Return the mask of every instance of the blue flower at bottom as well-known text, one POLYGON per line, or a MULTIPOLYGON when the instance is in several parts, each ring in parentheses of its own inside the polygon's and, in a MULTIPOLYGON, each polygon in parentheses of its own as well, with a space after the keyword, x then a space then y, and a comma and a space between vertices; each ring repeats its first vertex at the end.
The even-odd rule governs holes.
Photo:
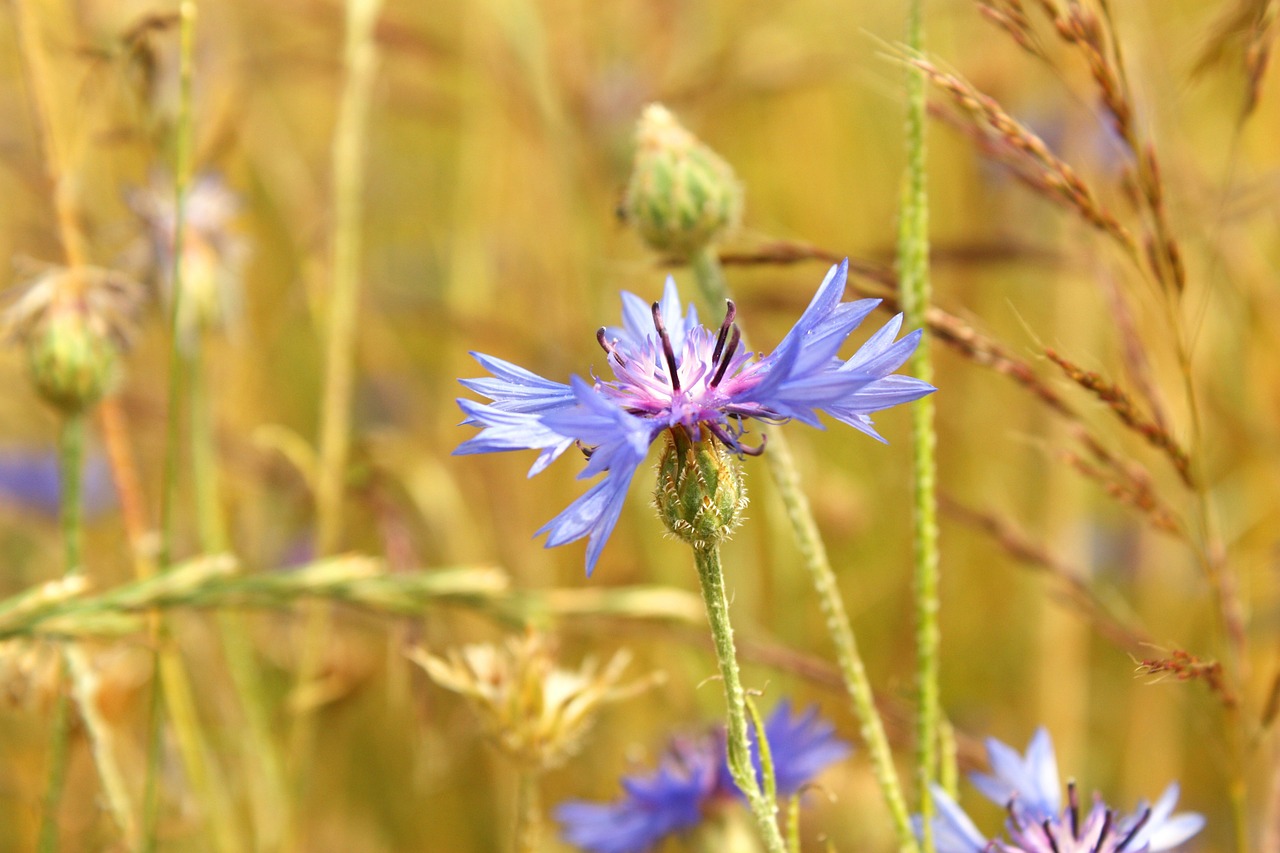
MULTIPOLYGON (((15 448, 2 448, 0 452, 0 503, 10 503, 43 516, 57 518, 60 512, 61 488, 58 455, 51 451, 37 451, 15 448)), ((89 517, 94 517, 113 507, 115 494, 108 462, 102 455, 89 454, 82 473, 82 496, 84 513, 89 517)))
POLYGON ((971 775, 971 780, 983 795, 1007 810, 1007 839, 986 839, 968 816, 939 785, 930 789, 938 814, 932 825, 937 853, 1155 853, 1176 848, 1203 829, 1204 817, 1196 813, 1172 814, 1179 794, 1178 783, 1171 783, 1154 806, 1141 802, 1133 814, 1125 816, 1110 808, 1097 795, 1089 812, 1082 814, 1074 782, 1067 783, 1067 806, 1061 807, 1061 787, 1052 742, 1045 728, 1036 731, 1024 756, 996 739, 988 739, 987 748, 992 773, 971 775))
MULTIPOLYGON (((565 841, 591 853, 646 853, 668 836, 694 829, 716 805, 735 802, 741 797, 729 773, 724 735, 720 733, 702 739, 676 739, 653 773, 622 778, 623 797, 611 803, 568 801, 555 810, 565 841)), ((818 716, 816 707, 794 716, 786 700, 779 703, 765 723, 765 735, 770 748, 779 796, 793 796, 827 766, 850 755, 851 746, 837 737, 833 725, 818 716)), ((761 774, 758 755, 753 749, 757 775, 761 774)))

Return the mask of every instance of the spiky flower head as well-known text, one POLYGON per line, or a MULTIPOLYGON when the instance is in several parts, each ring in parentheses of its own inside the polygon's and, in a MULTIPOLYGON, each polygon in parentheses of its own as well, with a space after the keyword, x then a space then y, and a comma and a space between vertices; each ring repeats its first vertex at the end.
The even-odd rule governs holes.
POLYGON ((645 108, 637 125, 635 159, 624 202, 625 214, 652 249, 688 258, 738 224, 742 209, 742 188, 729 164, 691 133, 661 104, 651 104, 645 108))
POLYGON ((444 657, 436 657, 419 648, 409 654, 437 684, 466 698, 476 713, 487 735, 498 748, 523 767, 541 771, 559 766, 576 752, 602 706, 625 700, 652 686, 660 678, 654 674, 625 684, 622 676, 632 656, 622 649, 602 666, 590 656, 575 670, 558 667, 553 649, 543 636, 532 632, 520 637, 509 637, 503 645, 477 644, 449 650, 444 657))
POLYGON ((89 267, 76 268, 46 267, 5 315, 6 336, 25 347, 30 377, 39 395, 61 412, 75 415, 98 401, 109 389, 116 376, 119 355, 132 340, 142 292, 130 278, 115 272, 89 267))
POLYGON ((1082 812, 1074 781, 1067 784, 1067 804, 1063 806, 1056 756, 1047 730, 1038 729, 1024 755, 995 739, 987 740, 991 774, 974 774, 971 779, 984 796, 1006 809, 1006 838, 986 839, 965 812, 941 787, 934 785, 931 791, 938 814, 932 825, 937 853, 1155 853, 1178 847, 1201 830, 1205 819, 1197 813, 1172 814, 1180 791, 1176 782, 1171 784, 1153 806, 1141 801, 1133 814, 1126 815, 1109 808, 1097 794, 1089 811, 1082 812))
POLYGON ((536 448, 540 452, 529 474, 539 473, 575 443, 589 456, 581 477, 605 476, 538 532, 548 534, 548 548, 588 537, 586 562, 589 575, 618 519, 630 483, 656 437, 668 434, 658 490, 664 519, 678 536, 695 541, 721 537, 739 521, 744 498, 736 469, 727 456, 759 455, 765 446, 746 441, 751 421, 778 424, 793 419, 820 427, 819 411, 882 441, 869 414, 920 398, 936 389, 922 380, 894 374, 919 343, 919 329, 899 339, 901 315, 888 322, 846 360, 837 355, 843 343, 880 300, 842 301, 847 279, 847 262, 831 268, 805 312, 773 351, 765 356, 745 350, 736 321, 737 307, 730 301, 718 330, 702 326, 692 305, 684 311, 674 279, 668 279, 661 301, 650 303, 624 292, 622 325, 600 328, 596 334, 614 378, 572 379, 567 386, 500 359, 472 353, 491 376, 461 381, 465 386, 493 401, 488 404, 459 399, 467 423, 482 430, 455 450, 455 455, 536 448))
POLYGON ((654 503, 664 524, 674 536, 695 547, 702 547, 727 539, 742 520, 742 514, 748 503, 742 470, 734 454, 709 430, 699 428, 696 439, 687 429, 666 431, 666 444, 659 463, 654 503))

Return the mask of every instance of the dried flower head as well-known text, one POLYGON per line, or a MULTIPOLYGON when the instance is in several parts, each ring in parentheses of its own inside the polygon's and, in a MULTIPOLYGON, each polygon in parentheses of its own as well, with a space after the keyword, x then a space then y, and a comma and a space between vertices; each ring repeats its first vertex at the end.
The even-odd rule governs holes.
POLYGON ((5 336, 26 348, 30 375, 38 393, 55 408, 67 413, 78 413, 102 397, 115 379, 119 354, 133 341, 142 291, 132 279, 117 272, 91 267, 70 268, 53 266, 45 267, 4 315, 5 336))
POLYGON ((622 649, 601 667, 593 657, 587 657, 576 671, 558 667, 553 650, 543 636, 531 632, 522 637, 510 637, 503 645, 477 644, 450 650, 443 659, 416 648, 409 657, 424 668, 433 682, 466 698, 476 712, 488 736, 505 753, 524 767, 541 770, 557 767, 575 753, 602 706, 624 700, 649 688, 659 679, 655 674, 624 684, 621 678, 632 656, 622 649))
POLYGON ((688 258, 738 224, 742 209, 742 188, 728 163, 684 128, 666 108, 657 103, 645 108, 637 125, 635 159, 624 202, 625 213, 651 248, 688 258))
MULTIPOLYGON (((182 253, 183 298, 179 306, 178 329, 184 345, 191 345, 202 331, 233 325, 241 310, 243 269, 248 256, 248 243, 233 229, 234 221, 241 208, 239 199, 219 175, 205 174, 196 178, 188 188, 185 201, 182 253)), ((153 275, 166 299, 172 300, 176 225, 175 191, 165 181, 156 179, 149 188, 135 192, 129 198, 130 204, 146 225, 153 275)))

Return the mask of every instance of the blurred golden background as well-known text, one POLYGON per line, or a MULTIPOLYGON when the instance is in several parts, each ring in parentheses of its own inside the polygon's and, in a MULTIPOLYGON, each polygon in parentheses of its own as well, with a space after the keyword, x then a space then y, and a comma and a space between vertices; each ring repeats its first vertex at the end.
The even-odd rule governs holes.
MULTIPOLYGON (((942 698, 968 770, 987 735, 1021 747, 1039 724, 1053 732, 1063 773, 1125 810, 1179 778, 1182 808, 1205 813, 1209 826, 1186 850, 1233 849, 1231 784, 1248 782, 1243 808, 1253 849, 1274 849, 1280 776, 1268 705, 1280 662, 1276 559, 1280 368, 1276 359, 1279 84, 1266 69, 1256 109, 1244 116, 1248 84, 1234 2, 1129 0, 1113 8, 1141 133, 1158 151, 1168 216, 1186 268, 1186 291, 1175 301, 1097 229, 984 153, 939 88, 929 96, 951 118, 928 127, 933 300, 966 332, 1001 345, 1006 362, 934 339, 942 531, 942 698), (1204 483, 1188 489, 1165 458, 1045 356, 1045 348, 1165 409, 1169 432, 1190 449, 1204 483), (1081 429, 1098 440, 1179 520, 1207 519, 1206 538, 1165 531, 1107 476, 1082 473, 1081 429), (1137 666, 1181 650, 1226 667, 1230 697, 1198 678, 1144 674, 1137 666), (1226 637, 1201 555, 1218 549, 1243 613, 1244 638, 1226 637), (1074 411, 1065 417, 1018 380, 1017 363, 1074 411)), ((458 457, 460 377, 481 375, 468 350, 492 354, 559 381, 605 367, 592 333, 618 316, 620 289, 656 299, 669 271, 693 299, 690 273, 655 256, 618 215, 642 107, 660 101, 732 165, 746 192, 743 224, 720 245, 744 329, 767 351, 800 314, 832 258, 852 257, 872 289, 891 283, 904 152, 904 3, 803 0, 782 3, 484 1, 386 4, 378 18, 365 146, 354 421, 341 549, 383 556, 393 569, 498 566, 520 592, 649 585, 696 591, 688 550, 662 535, 643 468, 594 577, 583 578, 581 543, 548 550, 532 534, 585 488, 569 463, 526 481, 532 454, 458 457)), ((318 435, 334 209, 331 158, 343 77, 344 10, 338 2, 200 3, 194 57, 194 174, 215 176, 236 199, 223 236, 244 247, 224 329, 204 347, 228 542, 250 574, 310 560, 315 515, 309 482, 296 463, 318 435)), ((517 779, 464 704, 403 657, 406 642, 436 653, 517 630, 510 610, 483 605, 435 608, 414 619, 339 608, 324 639, 319 680, 304 697, 295 689, 306 608, 254 610, 243 623, 263 676, 272 730, 283 746, 300 702, 314 708, 315 741, 298 800, 299 849, 317 851, 508 850, 517 779)), ((22 0, 48 56, 51 116, 93 264, 141 278, 151 294, 118 389, 151 525, 157 524, 165 443, 169 334, 137 194, 171 185, 179 42, 171 4, 22 0)), ((858 752, 825 775, 804 809, 805 849, 888 850, 894 841, 832 661, 832 650, 774 487, 759 460, 746 460, 752 507, 724 556, 748 682, 773 702, 817 703, 858 752)), ((876 418, 887 447, 842 428, 786 427, 904 768, 910 750, 913 656, 909 412, 899 408, 876 418)), ((1037 18, 1045 60, 1020 47, 971 0, 928 0, 927 55, 938 69, 964 77, 1040 136, 1141 240, 1145 222, 1124 144, 1112 132, 1087 63, 1037 18)), ((617 797, 619 776, 653 763, 669 735, 711 725, 724 710, 705 630, 694 618, 637 618, 585 609, 574 616, 524 615, 556 636, 562 661, 631 649, 633 675, 665 671, 664 684, 604 710, 577 757, 544 777, 543 802, 617 797)), ((0 209, 0 282, 16 288, 62 255, 30 82, 9 7, 0 26, 0 209)), ((259 796, 214 615, 179 609, 168 624, 193 681, 197 711, 241 825, 251 826, 259 796)), ((30 645, 15 641, 12 700, 0 713, 0 851, 33 850, 47 759, 50 687, 23 695, 30 645)), ((100 710, 118 731, 128 785, 141 794, 152 678, 147 636, 93 643, 100 710)), ((13 494, 0 512, 4 595, 60 575, 57 519, 13 494)), ((86 739, 74 734, 60 833, 64 850, 124 849, 103 805, 86 739)), ((0 441, 14 454, 52 453, 56 419, 29 388, 16 346, 1 355, 0 441)), ((160 850, 210 850, 202 804, 168 743, 161 768, 160 850)), ((93 588, 108 588, 133 576, 118 500, 89 519, 85 564, 93 588)), ((180 469, 174 551, 182 559, 202 551, 187 461, 180 469)), ((1000 809, 974 806, 974 817, 995 832, 1000 809)))

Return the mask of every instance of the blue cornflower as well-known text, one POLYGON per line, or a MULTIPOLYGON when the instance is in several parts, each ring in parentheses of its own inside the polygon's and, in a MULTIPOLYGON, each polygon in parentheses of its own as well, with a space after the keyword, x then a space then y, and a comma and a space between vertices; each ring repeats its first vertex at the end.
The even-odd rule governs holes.
POLYGON ((1180 790, 1176 782, 1171 784, 1152 807, 1141 801, 1134 814, 1125 816, 1111 809, 1096 794, 1090 811, 1082 815, 1074 781, 1067 784, 1067 806, 1061 807, 1061 790, 1056 759, 1049 734, 1043 727, 1035 733, 1025 755, 994 739, 986 741, 992 774, 975 774, 970 778, 983 795, 1007 810, 1006 828, 1008 839, 986 840, 967 815, 938 785, 931 792, 939 815, 932 821, 937 853, 1151 853, 1175 848, 1202 830, 1205 818, 1197 813, 1172 814, 1180 790))
MULTIPOLYGON (((56 453, 13 448, 0 449, 0 502, 8 502, 44 516, 57 518, 60 512, 61 492, 59 461, 56 453)), ((82 475, 82 495, 84 512, 90 517, 100 514, 114 505, 114 488, 109 467, 105 458, 92 453, 85 463, 82 475)))
MULTIPOLYGON (((623 778, 624 797, 609 804, 573 801, 561 804, 555 811, 565 840, 591 853, 646 853, 668 836, 688 831, 701 824, 711 811, 742 798, 730 775, 723 731, 703 739, 675 739, 653 773, 623 778)), ((793 796, 829 765, 848 756, 853 748, 836 736, 834 726, 819 716, 815 706, 795 716, 788 701, 781 701, 765 722, 765 736, 769 745, 779 796, 793 796)), ((761 776, 758 754, 753 748, 757 777, 761 776)))
POLYGON ((744 444, 747 419, 776 424, 794 419, 820 428, 819 411, 883 441, 872 425, 869 414, 922 397, 936 389, 919 379, 893 374, 915 350, 921 335, 919 329, 897 340, 903 317, 895 316, 846 361, 836 357, 840 346, 880 301, 872 298, 843 303, 848 261, 831 268, 805 312, 772 353, 761 357, 742 348, 732 300, 718 331, 702 326, 692 305, 683 313, 675 281, 668 277, 662 299, 650 305, 634 294, 623 292, 622 325, 601 328, 597 334, 614 379, 572 377, 566 386, 494 357, 471 353, 492 376, 461 381, 464 386, 490 399, 488 404, 459 399, 466 423, 481 427, 481 432, 456 448, 456 454, 532 449, 541 451, 528 474, 535 475, 575 443, 589 455, 582 477, 606 476, 537 532, 548 534, 547 548, 588 537, 586 563, 589 576, 619 516, 630 483, 653 441, 666 430, 685 430, 694 442, 705 432, 737 454, 758 455, 764 447, 744 444))

